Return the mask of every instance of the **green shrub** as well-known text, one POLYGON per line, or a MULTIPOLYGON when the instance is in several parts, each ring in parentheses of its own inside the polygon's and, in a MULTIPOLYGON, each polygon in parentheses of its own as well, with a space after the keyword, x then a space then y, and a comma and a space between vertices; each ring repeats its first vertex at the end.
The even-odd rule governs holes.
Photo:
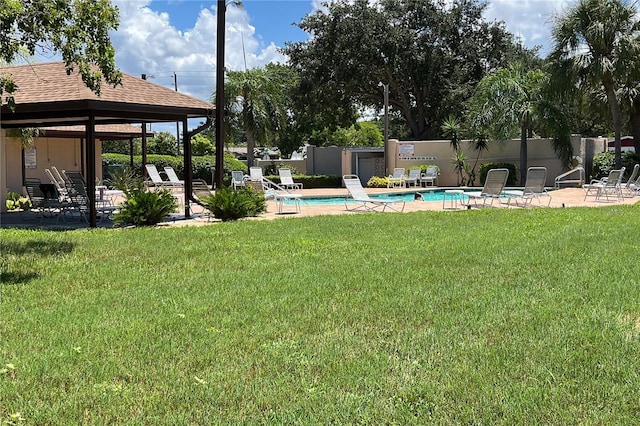
POLYGON ((170 214, 176 212, 178 208, 177 202, 170 191, 166 189, 146 192, 140 186, 126 191, 125 192, 125 200, 121 205, 119 210, 114 217, 114 223, 121 225, 150 226, 155 225, 160 222, 170 214))
MULTIPOLYGON (((594 156, 591 179, 600 179, 607 176, 615 167, 615 154, 611 151, 607 151, 594 156)), ((634 151, 627 151, 622 153, 622 166, 625 167, 625 172, 624 176, 627 180, 632 172, 632 171, 635 164, 640 163, 640 155, 634 151)))
MULTIPOLYGON (((293 174, 293 180, 297 183, 301 183, 305 189, 322 188, 341 188, 342 184, 342 177, 338 175, 306 175, 298 174, 300 175, 293 174)), ((280 179, 278 175, 269 175, 265 174, 265 177, 275 182, 279 183, 280 179)))
POLYGON ((115 189, 124 191, 128 191, 141 186, 143 181, 141 177, 136 174, 130 167, 126 166, 113 169, 111 173, 109 178, 105 180, 105 184, 115 189))
POLYGON ((424 164, 426 165, 413 166, 409 168, 409 170, 414 169, 420 169, 421 173, 426 173, 427 168, 431 167, 435 167, 438 171, 438 175, 440 175, 440 167, 434 164, 424 164))
POLYGON ((599 179, 603 177, 608 176, 609 172, 614 169, 615 165, 615 156, 613 152, 606 151, 600 154, 594 156, 592 165, 593 179, 599 179))
POLYGON ((372 176, 367 183, 367 187, 374 188, 387 188, 388 184, 388 177, 386 177, 372 176))
POLYGON ((256 216, 266 211, 266 201, 263 193, 256 191, 249 187, 245 188, 239 188, 236 190, 227 187, 216 190, 215 194, 210 196, 204 196, 201 200, 203 204, 215 217, 224 221, 231 221, 246 217, 256 216))
POLYGON ((31 201, 27 198, 20 195, 18 192, 8 191, 6 197, 7 197, 6 202, 6 207, 9 211, 18 209, 27 210, 31 208, 31 201))
POLYGON ((625 181, 629 178, 632 172, 635 165, 640 163, 640 153, 636 153, 635 151, 627 151, 623 153, 622 159, 622 163, 625 168, 625 181))
POLYGON ((516 166, 510 163, 486 163, 480 165, 480 184, 483 185, 486 179, 487 172, 491 169, 505 168, 509 170, 509 174, 506 185, 509 186, 514 186, 516 182, 517 178, 516 171, 516 166))

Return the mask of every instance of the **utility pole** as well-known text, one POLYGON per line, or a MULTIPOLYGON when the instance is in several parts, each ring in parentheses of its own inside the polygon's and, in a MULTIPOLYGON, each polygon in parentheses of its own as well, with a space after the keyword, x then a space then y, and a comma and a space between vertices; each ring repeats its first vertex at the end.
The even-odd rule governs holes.
MULTIPOLYGON (((177 151, 177 155, 180 156, 180 122, 176 122, 176 133, 177 151)), ((176 92, 178 92, 177 74, 174 70, 173 74, 174 80, 174 87, 176 92)))

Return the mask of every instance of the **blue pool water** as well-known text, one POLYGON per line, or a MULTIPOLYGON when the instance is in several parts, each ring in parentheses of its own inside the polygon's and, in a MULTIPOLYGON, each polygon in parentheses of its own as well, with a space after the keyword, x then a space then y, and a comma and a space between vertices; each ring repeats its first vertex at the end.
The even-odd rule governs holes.
MULTIPOLYGON (((421 192, 421 191, 393 194, 369 195, 373 199, 411 202, 415 201, 416 194, 418 193, 422 195, 424 201, 443 201, 444 190, 433 190, 421 192)), ((345 203, 345 196, 337 196, 335 197, 310 197, 301 199, 301 204, 306 205, 336 205, 345 203)), ((348 199, 350 203, 354 201, 348 199)), ((284 202, 288 203, 289 199, 284 202)))

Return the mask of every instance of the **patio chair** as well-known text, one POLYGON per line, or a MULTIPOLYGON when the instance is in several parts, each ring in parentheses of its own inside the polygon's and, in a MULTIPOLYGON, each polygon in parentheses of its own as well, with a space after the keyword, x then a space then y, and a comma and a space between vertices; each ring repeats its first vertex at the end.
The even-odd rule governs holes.
POLYGON ((246 187, 245 180, 245 174, 241 171, 232 171, 231 184, 233 188, 233 189, 237 189, 239 187, 246 187))
POLYGON ((171 166, 165 166, 164 169, 166 175, 169 180, 173 186, 175 188, 184 189, 184 180, 180 180, 175 171, 171 166))
POLYGON ((49 179, 50 181, 56 188, 61 197, 64 198, 66 195, 66 190, 65 181, 63 180, 58 180, 50 169, 45 169, 45 173, 49 179))
POLYGON ((593 180, 588 184, 583 185, 583 189, 585 190, 585 195, 584 200, 586 200, 589 195, 595 195, 595 200, 597 201, 604 195, 608 203, 609 199, 609 195, 615 195, 617 200, 623 200, 623 195, 621 185, 621 181, 624 174, 625 166, 617 170, 611 170, 608 176, 598 180, 593 180))
POLYGON ((465 192, 465 195, 469 198, 469 207, 472 200, 477 207, 478 203, 482 199, 482 205, 486 206, 488 201, 490 201, 489 205, 493 205, 493 201, 496 199, 500 199, 501 194, 504 189, 509 174, 509 170, 505 168, 501 168, 499 169, 490 169, 487 174, 483 189, 480 191, 465 192))
POLYGON ((254 166, 249 168, 250 175, 249 175, 251 180, 256 181, 262 181, 263 177, 263 173, 262 168, 257 166, 254 166))
POLYGON ((420 179, 421 172, 420 169, 410 169, 408 175, 405 179, 405 183, 407 187, 413 186, 416 187, 418 186, 418 182, 420 179))
POLYGON ((623 192, 627 194, 632 197, 636 195, 636 190, 634 186, 636 184, 640 174, 640 164, 635 164, 631 174, 627 181, 622 187, 623 192))
POLYGON ((265 187, 264 182, 249 180, 247 182, 247 186, 258 192, 262 192, 267 200, 272 199, 276 202, 277 209, 279 214, 282 214, 284 205, 286 200, 292 201, 295 205, 295 210, 297 213, 301 212, 300 203, 302 196, 301 194, 291 193, 281 189, 276 189, 268 187, 265 187))
POLYGON ((400 187, 404 187, 405 185, 405 169, 403 168, 394 168, 393 174, 388 177, 388 179, 387 188, 396 187, 396 186, 400 187))
POLYGON ((263 190, 267 190, 272 189, 276 190, 280 189, 285 190, 282 187, 266 177, 263 174, 262 168, 258 166, 254 166, 249 169, 250 174, 247 182, 253 181, 258 182, 262 185, 263 190))
POLYGON ((211 190, 208 184, 204 180, 200 179, 194 179, 192 182, 192 195, 191 200, 198 206, 203 210, 199 213, 207 217, 209 221, 213 215, 207 208, 204 202, 203 203, 203 198, 215 195, 215 192, 211 190))
POLYGON ((633 182, 628 185, 628 189, 629 193, 633 196, 638 195, 640 195, 640 173, 634 182, 633 182))
MULTIPOLYGON (((69 202, 69 207, 66 211, 70 213, 77 211, 80 216, 80 220, 84 220, 88 222, 89 204, 89 199, 86 187, 86 183, 83 175, 79 172, 72 171, 66 173, 69 180, 66 185, 69 202)), ((113 204, 112 201, 107 199, 101 199, 95 201, 96 213, 99 213, 100 222, 106 217, 110 217, 119 208, 113 204)))
POLYGON ((280 186, 286 189, 302 189, 303 185, 300 183, 295 183, 292 177, 291 170, 287 168, 282 168, 278 170, 280 181, 280 186))
POLYGON ((546 196, 548 199, 547 206, 549 206, 552 198, 545 188, 547 171, 546 167, 530 167, 527 171, 526 183, 523 190, 513 190, 503 191, 503 194, 505 194, 511 198, 516 198, 516 204, 517 202, 517 198, 521 198, 523 205, 531 204, 531 203, 534 198, 538 201, 538 205, 542 205, 541 197, 546 196))
POLYGON ((50 169, 56 180, 58 180, 62 186, 65 186, 66 182, 70 179, 66 176, 64 169, 61 173, 54 165, 50 166, 50 169))
POLYGON ((381 207, 381 211, 385 211, 386 208, 396 211, 401 212, 403 211, 406 203, 403 201, 383 200, 371 198, 362 186, 360 179, 357 175, 344 175, 343 179, 345 186, 349 193, 350 199, 360 203, 362 203, 353 208, 349 208, 348 200, 349 198, 345 198, 345 209, 349 211, 354 211, 362 209, 366 211, 378 211, 381 207), (395 207, 395 205, 401 203, 403 207, 399 208, 395 207))
POLYGON ((159 172, 154 164, 145 164, 145 169, 146 169, 149 180, 145 182, 145 186, 151 186, 165 188, 173 188, 175 183, 163 180, 159 172))
POLYGON ((36 217, 41 220, 45 217, 49 217, 57 215, 57 221, 63 214, 68 205, 66 202, 61 201, 59 194, 54 184, 50 183, 42 184, 39 178, 25 178, 24 186, 31 204, 30 210, 36 212, 36 217))
POLYGON ((423 188, 429 185, 433 186, 437 186, 438 172, 438 167, 427 167, 426 171, 420 175, 420 184, 423 188))

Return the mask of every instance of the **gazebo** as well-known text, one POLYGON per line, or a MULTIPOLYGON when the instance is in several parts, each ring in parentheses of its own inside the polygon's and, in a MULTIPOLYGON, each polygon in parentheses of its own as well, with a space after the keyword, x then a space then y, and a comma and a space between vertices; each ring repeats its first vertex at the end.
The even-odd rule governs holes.
MULTIPOLYGON (((33 127, 44 128, 67 126, 84 126, 84 154, 85 174, 90 202, 89 226, 96 227, 95 195, 96 161, 96 135, 100 125, 138 124, 145 128, 147 123, 172 122, 181 123, 184 142, 185 194, 185 216, 190 216, 189 203, 192 184, 191 149, 189 138, 209 127, 213 120, 215 106, 209 103, 124 73, 121 85, 114 88, 103 82, 100 97, 85 86, 78 72, 68 72, 64 62, 55 62, 20 66, 0 67, 0 76, 11 75, 18 88, 14 94, 15 108, 11 109, 5 102, 0 111, 0 202, 5 203, 7 159, 5 144, 6 135, 3 129, 33 127), (188 119, 200 119, 201 123, 196 129, 188 130, 188 119)), ((146 132, 141 132, 143 144, 143 163, 146 162, 146 132)))

